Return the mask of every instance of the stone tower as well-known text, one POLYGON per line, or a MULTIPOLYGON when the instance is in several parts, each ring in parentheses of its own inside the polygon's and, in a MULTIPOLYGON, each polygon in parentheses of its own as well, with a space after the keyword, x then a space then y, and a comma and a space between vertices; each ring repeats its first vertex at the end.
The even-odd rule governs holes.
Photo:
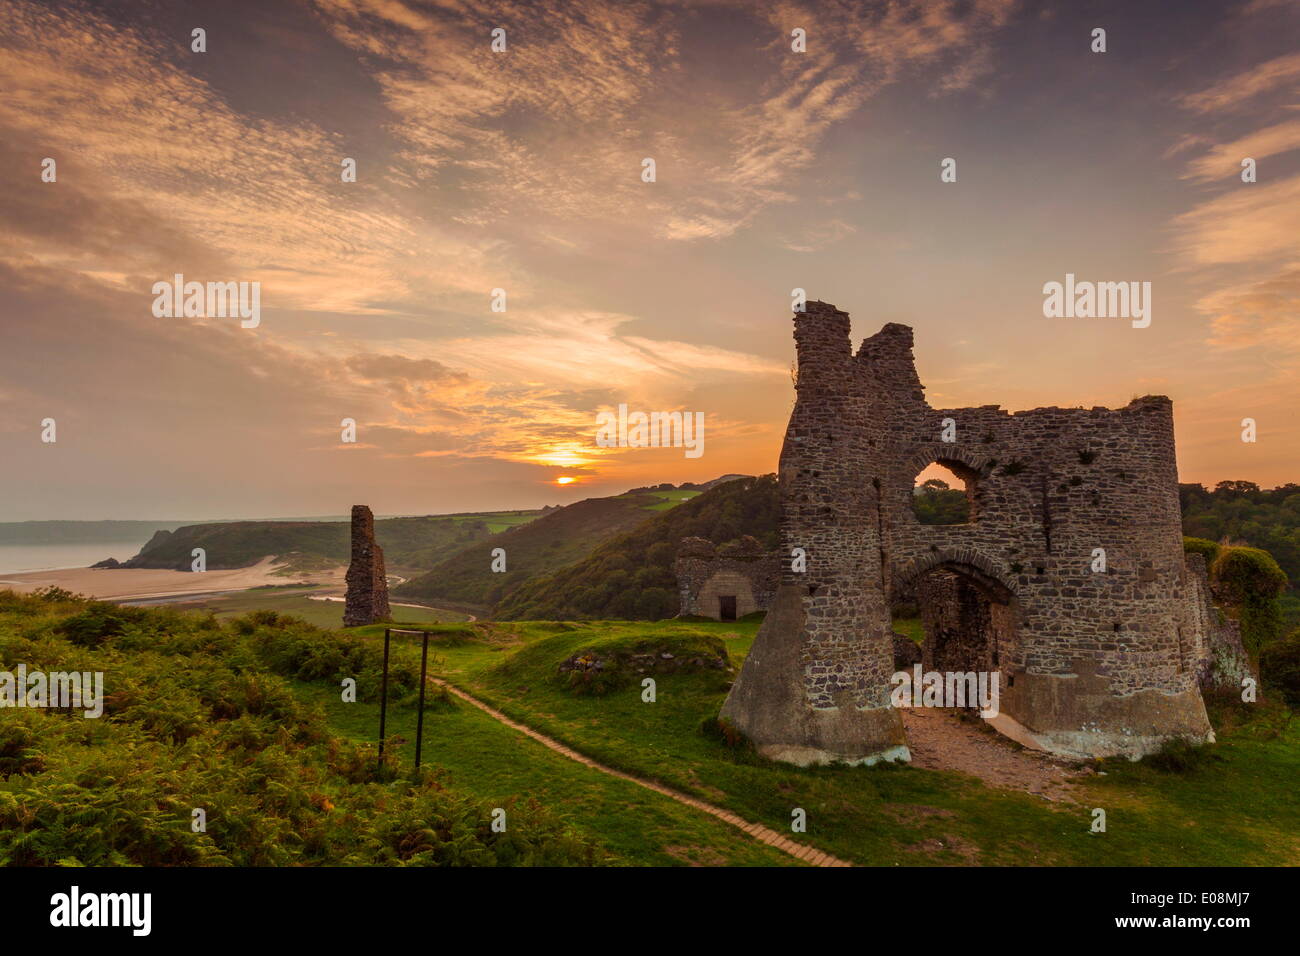
POLYGON ((351 560, 346 576, 347 587, 343 622, 345 626, 366 625, 390 619, 390 611, 385 566, 382 549, 375 541, 373 513, 367 505, 353 505, 351 513, 351 560))
POLYGON ((1171 401, 1161 396, 1140 397, 1122 409, 1042 408, 1011 414, 993 405, 961 409, 930 408, 912 357, 912 329, 891 323, 851 352, 849 316, 826 303, 812 302, 795 319, 798 393, 779 462, 784 569, 776 597, 721 714, 747 735, 765 756, 801 764, 909 759, 901 721, 889 698, 892 663, 890 600, 903 592, 921 600, 931 658, 950 670, 996 670, 1000 676, 1000 712, 992 726, 1024 744, 1071 756, 1142 755, 1174 736, 1213 740, 1197 682, 1210 639, 1182 550, 1171 401), (917 474, 936 461, 965 479, 972 512, 966 525, 922 526, 910 503, 917 474), (806 571, 792 571, 790 556, 798 548, 806 555, 806 571))

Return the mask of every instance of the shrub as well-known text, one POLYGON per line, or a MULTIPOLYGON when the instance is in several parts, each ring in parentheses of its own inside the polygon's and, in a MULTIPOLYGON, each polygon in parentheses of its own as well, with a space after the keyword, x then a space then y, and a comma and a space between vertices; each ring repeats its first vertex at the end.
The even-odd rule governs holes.
POLYGON ((41 772, 45 762, 38 751, 39 737, 36 731, 30 726, 31 718, 23 722, 9 721, 0 725, 0 778, 7 778, 14 774, 29 774, 41 772))
POLYGON ((1257 652, 1280 635, 1282 617, 1278 597, 1287 586, 1287 576, 1268 552, 1250 547, 1228 547, 1220 550, 1210 570, 1211 587, 1217 597, 1235 610, 1241 622, 1243 640, 1248 650, 1257 652))
POLYGON ((1232 605, 1239 606, 1255 601, 1275 598, 1286 588, 1288 581, 1287 576, 1268 552, 1260 549, 1247 547, 1229 547, 1221 550, 1211 567, 1211 580, 1217 595, 1232 605))
POLYGON ((690 633, 651 639, 623 639, 603 642, 581 649, 558 665, 559 678, 566 687, 580 694, 602 695, 640 680, 643 676, 710 671, 730 674, 730 664, 725 644, 718 638, 707 634, 690 633))
POLYGON ((82 595, 76 594, 60 587, 51 585, 33 590, 32 596, 42 602, 55 604, 62 603, 84 603, 87 599, 82 595))
MULTIPOLYGON (((276 670, 368 668, 381 650, 292 619, 259 614, 232 625, 155 609, 124 609, 102 604, 28 605, 25 600, 0 604, 0 655, 21 647, 30 666, 53 670, 102 668, 107 674, 104 720, 81 720, 47 709, 18 710, 0 723, 0 866, 355 865, 589 865, 602 862, 595 847, 531 800, 508 804, 510 831, 494 834, 488 824, 495 804, 458 794, 437 773, 423 772, 413 783, 397 756, 378 769, 375 748, 334 734, 321 708, 303 703, 276 670), (193 833, 191 812, 197 806, 207 811, 208 831, 193 833)), ((434 707, 451 706, 437 690, 431 694, 434 707)), ((405 676, 412 667, 394 660, 394 672, 405 676)))
POLYGON ((1291 711, 1300 710, 1300 630, 1296 630, 1284 640, 1277 641, 1267 646, 1261 651, 1260 660, 1261 681, 1268 687, 1276 691, 1291 711))
POLYGON ((103 602, 93 602, 83 612, 64 619, 56 630, 66 636, 72 644, 84 647, 99 647, 106 639, 123 634, 134 616, 129 609, 103 602))
POLYGON ((1211 568, 1221 548, 1216 542, 1202 538, 1183 536, 1183 543, 1184 552, 1190 554, 1201 554, 1204 558, 1207 569, 1211 568))

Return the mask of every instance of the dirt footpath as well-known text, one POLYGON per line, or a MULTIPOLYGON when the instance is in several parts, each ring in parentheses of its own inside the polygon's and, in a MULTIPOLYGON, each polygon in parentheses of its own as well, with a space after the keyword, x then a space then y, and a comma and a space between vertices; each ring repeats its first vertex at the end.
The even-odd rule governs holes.
POLYGON ((1040 796, 1052 802, 1076 802, 1070 791, 1071 780, 1093 773, 1091 768, 1037 751, 1026 749, 986 727, 961 719, 955 709, 913 708, 900 710, 914 766, 927 769, 950 770, 975 776, 990 786, 1018 790, 1040 796))

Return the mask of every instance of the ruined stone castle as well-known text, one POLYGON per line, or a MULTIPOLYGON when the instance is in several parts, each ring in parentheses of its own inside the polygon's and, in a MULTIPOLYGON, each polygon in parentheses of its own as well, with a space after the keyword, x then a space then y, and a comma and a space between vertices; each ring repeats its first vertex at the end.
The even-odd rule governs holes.
POLYGON ((930 408, 913 361, 911 328, 890 323, 852 352, 849 315, 824 302, 811 302, 795 318, 797 397, 780 458, 782 573, 771 607, 722 713, 767 756, 800 764, 839 761, 862 763, 910 757, 899 713, 889 704, 893 660, 889 604, 903 593, 921 604, 929 662, 948 671, 993 670, 1001 675, 1000 715, 990 721, 1000 732, 1028 745, 1072 756, 1143 755, 1172 737, 1213 740, 1198 682, 1211 661, 1218 623, 1208 602, 1203 565, 1186 562, 1182 546, 1171 400, 1161 396, 1138 397, 1123 408, 1040 408, 1011 414, 995 405, 956 409, 930 408), (967 524, 922 526, 911 508, 916 475, 937 461, 966 481, 970 510, 967 524), (806 571, 791 569, 796 548, 806 556, 806 571))

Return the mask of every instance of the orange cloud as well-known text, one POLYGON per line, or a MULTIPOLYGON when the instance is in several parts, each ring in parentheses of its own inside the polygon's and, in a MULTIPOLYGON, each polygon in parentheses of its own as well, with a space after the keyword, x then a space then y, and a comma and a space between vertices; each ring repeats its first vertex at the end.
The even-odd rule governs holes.
POLYGON ((1300 52, 1274 58, 1237 74, 1201 91, 1183 96, 1180 101, 1181 105, 1196 112, 1207 113, 1238 107, 1262 93, 1291 86, 1300 75, 1300 52))

